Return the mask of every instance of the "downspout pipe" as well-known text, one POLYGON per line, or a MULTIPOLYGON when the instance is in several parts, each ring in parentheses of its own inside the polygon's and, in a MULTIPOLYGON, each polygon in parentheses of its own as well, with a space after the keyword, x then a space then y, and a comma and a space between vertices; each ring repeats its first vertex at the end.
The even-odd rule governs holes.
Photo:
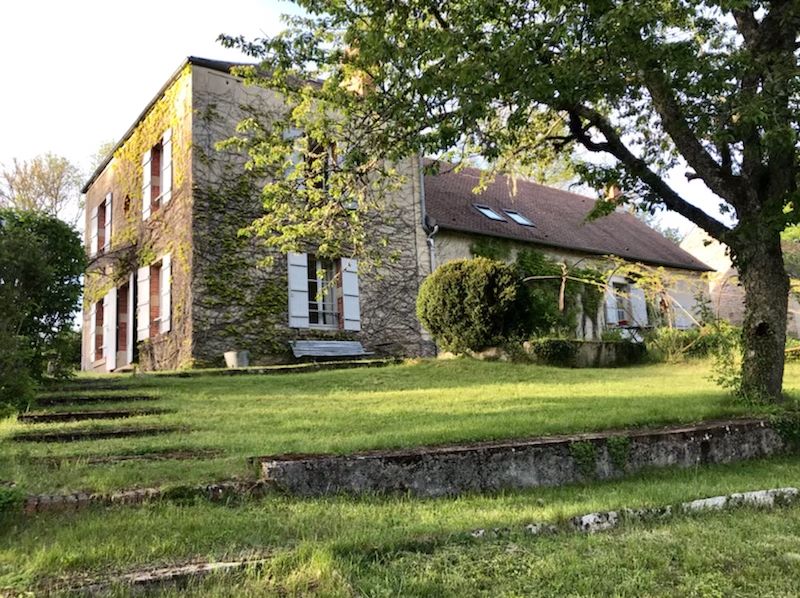
POLYGON ((428 247, 430 272, 432 273, 436 267, 436 261, 435 242, 434 238, 438 231, 439 227, 432 218, 428 218, 425 198, 424 169, 424 164, 422 156, 418 156, 419 168, 419 181, 421 212, 421 223, 423 231, 426 233, 426 242, 428 247))

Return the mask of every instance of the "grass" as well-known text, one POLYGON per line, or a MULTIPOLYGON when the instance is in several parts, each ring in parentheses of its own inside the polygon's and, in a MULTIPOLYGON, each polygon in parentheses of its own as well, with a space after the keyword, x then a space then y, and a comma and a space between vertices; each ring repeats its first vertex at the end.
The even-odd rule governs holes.
POLYGON ((597 510, 663 505, 725 493, 800 484, 800 458, 785 458, 687 470, 661 470, 620 481, 481 496, 419 500, 403 497, 297 499, 280 496, 228 506, 199 501, 188 504, 159 503, 137 508, 92 509, 73 514, 44 514, 31 518, 5 518, 0 536, 0 586, 24 590, 40 581, 66 575, 97 574, 199 559, 222 559, 268 552, 274 557, 266 571, 248 576, 210 581, 194 589, 197 595, 363 595, 367 596, 528 595, 753 595, 753 583, 768 582, 762 595, 787 595, 800 574, 800 563, 783 558, 787 553, 800 553, 800 506, 773 513, 744 512, 677 519, 661 524, 628 526, 619 533, 590 537, 562 534, 552 538, 527 538, 521 531, 526 523, 559 520, 597 510), (478 528, 506 528, 509 532, 494 540, 473 541, 468 532, 478 528), (709 583, 716 593, 700 592, 701 583, 709 583))
MULTIPOLYGON (((105 491, 134 486, 190 484, 253 474, 245 460, 251 456, 296 452, 345 453, 360 450, 527 437, 625 427, 673 424, 753 413, 731 399, 708 380, 709 364, 653 365, 622 369, 574 370, 537 366, 457 360, 446 362, 427 361, 378 368, 283 375, 191 378, 139 377, 131 380, 134 387, 119 394, 151 393, 161 400, 130 405, 163 408, 171 412, 122 420, 26 425, 9 418, 0 424, 0 480, 14 480, 28 492, 105 491), (151 425, 180 426, 182 431, 155 436, 47 444, 11 442, 11 436, 22 432, 76 429, 101 429, 151 425), (191 461, 130 462, 92 466, 78 459, 57 467, 43 463, 41 458, 79 457, 164 451, 210 450, 221 452, 217 458, 191 461)), ((800 364, 788 364, 785 387, 790 394, 800 395, 800 364)), ((68 409, 98 409, 96 405, 68 409)))

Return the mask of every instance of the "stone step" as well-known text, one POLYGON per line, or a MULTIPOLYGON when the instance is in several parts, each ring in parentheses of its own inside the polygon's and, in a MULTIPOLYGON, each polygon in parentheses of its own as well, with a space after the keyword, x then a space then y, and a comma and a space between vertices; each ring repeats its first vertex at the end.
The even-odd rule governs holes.
POLYGON ((30 458, 31 462, 43 464, 52 467, 60 467, 66 464, 80 463, 90 465, 105 465, 129 462, 152 461, 164 461, 173 460, 177 461, 213 459, 222 456, 223 452, 217 449, 193 449, 179 450, 175 449, 143 453, 110 455, 92 456, 76 455, 60 457, 42 457, 30 458))
POLYGON ((35 401, 36 405, 42 407, 50 407, 64 405, 77 405, 97 403, 109 403, 151 401, 157 401, 158 397, 143 395, 82 395, 58 395, 38 397, 35 401))
POLYGON ((638 429, 510 441, 421 448, 393 451, 375 451, 345 455, 290 455, 259 457, 252 460, 261 466, 263 479, 284 491, 303 496, 315 496, 340 493, 361 494, 396 492, 425 496, 455 495, 466 492, 493 492, 617 478, 646 469, 671 466, 686 467, 715 463, 724 463, 769 456, 784 451, 789 445, 767 421, 756 419, 739 419, 657 429, 638 429))
POLYGON ((47 432, 22 433, 11 436, 11 440, 18 442, 73 442, 87 440, 95 440, 145 436, 158 435, 187 430, 178 426, 153 426, 151 427, 137 427, 91 430, 83 430, 79 429, 47 432))
POLYGON ((163 409, 119 409, 117 410, 91 410, 72 412, 32 412, 23 414, 18 416, 18 421, 31 424, 78 421, 117 419, 121 419, 140 416, 165 414, 171 412, 163 409))

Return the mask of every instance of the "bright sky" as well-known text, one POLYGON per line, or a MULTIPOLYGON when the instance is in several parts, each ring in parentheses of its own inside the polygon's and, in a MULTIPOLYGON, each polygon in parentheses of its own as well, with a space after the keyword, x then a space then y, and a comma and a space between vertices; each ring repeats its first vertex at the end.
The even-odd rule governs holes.
MULTIPOLYGON (((298 10, 292 3, 276 0, 227 0, 223 2, 207 0, 138 0, 134 2, 115 2, 96 0, 24 0, 5 4, 0 22, 0 72, 4 78, 0 99, 0 164, 14 157, 26 159, 48 151, 63 155, 88 172, 92 158, 102 143, 119 139, 185 57, 191 55, 217 59, 248 60, 238 52, 222 48, 216 41, 218 34, 244 35, 248 38, 274 34, 282 29, 281 14, 298 10)), ((697 203, 715 205, 713 197, 701 183, 687 183, 679 176, 672 181, 678 191, 697 203)), ((691 227, 678 216, 670 215, 663 219, 666 226, 680 226, 685 232, 691 227)))
POLYGON ((8 162, 12 157, 27 158, 50 151, 65 156, 87 170, 92 157, 103 142, 119 139, 168 78, 188 55, 235 60, 247 60, 242 54, 222 48, 215 40, 220 33, 245 35, 248 39, 281 30, 280 15, 295 8, 290 3, 273 0, 174 0, 123 2, 92 0, 24 0, 5 4, 0 22, 0 71, 4 79, 0 100, 0 162, 8 162))

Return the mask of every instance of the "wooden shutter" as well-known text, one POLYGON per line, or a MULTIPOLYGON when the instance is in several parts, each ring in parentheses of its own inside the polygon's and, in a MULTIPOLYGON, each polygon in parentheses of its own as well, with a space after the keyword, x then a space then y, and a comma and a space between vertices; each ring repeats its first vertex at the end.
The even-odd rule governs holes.
POLYGON ((168 129, 164 134, 162 141, 161 165, 160 180, 161 204, 162 206, 169 202, 171 198, 172 186, 172 130, 168 129))
POLYGON ((90 225, 90 255, 93 256, 98 253, 98 235, 99 231, 98 224, 98 206, 91 208, 90 225))
POLYGON ((151 191, 152 176, 151 169, 151 151, 147 150, 143 156, 142 163, 143 176, 142 197, 142 217, 144 221, 149 218, 150 214, 151 200, 152 202, 151 191))
POLYGON ((106 363, 106 370, 109 371, 116 369, 116 340, 117 342, 116 330, 117 316, 116 312, 117 306, 117 290, 115 288, 110 290, 103 300, 103 340, 104 342, 103 353, 106 363))
POLYGON ((358 267, 358 261, 354 259, 343 258, 341 261, 342 283, 343 303, 343 329, 348 330, 361 331, 360 312, 359 284, 357 271, 358 267))
POLYGON ((112 223, 112 193, 108 193, 105 200, 105 218, 104 227, 105 231, 104 238, 104 251, 108 251, 111 245, 112 223))
POLYGON ((307 255, 304 253, 298 253, 290 252, 287 257, 288 269, 289 311, 289 326, 295 328, 309 328, 309 323, 308 266, 307 265, 307 255))
POLYGON ((170 331, 171 323, 171 262, 170 255, 167 255, 162 258, 160 274, 161 278, 160 283, 159 329, 159 333, 165 333, 170 331))
POLYGON ((93 362, 95 361, 96 343, 96 303, 92 302, 89 311, 89 341, 88 345, 89 347, 87 364, 88 364, 87 370, 91 370, 93 362))
POLYGON ((137 342, 145 340, 149 338, 150 324, 150 267, 146 266, 138 269, 137 274, 137 342))
POLYGON ((640 287, 632 286, 630 288, 630 297, 631 315, 633 320, 632 324, 640 327, 644 327, 648 325, 648 319, 646 299, 643 291, 640 287))
POLYGON ((135 275, 132 272, 129 277, 128 293, 127 310, 127 344, 126 348, 127 364, 133 363, 134 343, 134 303, 136 279, 135 275))

